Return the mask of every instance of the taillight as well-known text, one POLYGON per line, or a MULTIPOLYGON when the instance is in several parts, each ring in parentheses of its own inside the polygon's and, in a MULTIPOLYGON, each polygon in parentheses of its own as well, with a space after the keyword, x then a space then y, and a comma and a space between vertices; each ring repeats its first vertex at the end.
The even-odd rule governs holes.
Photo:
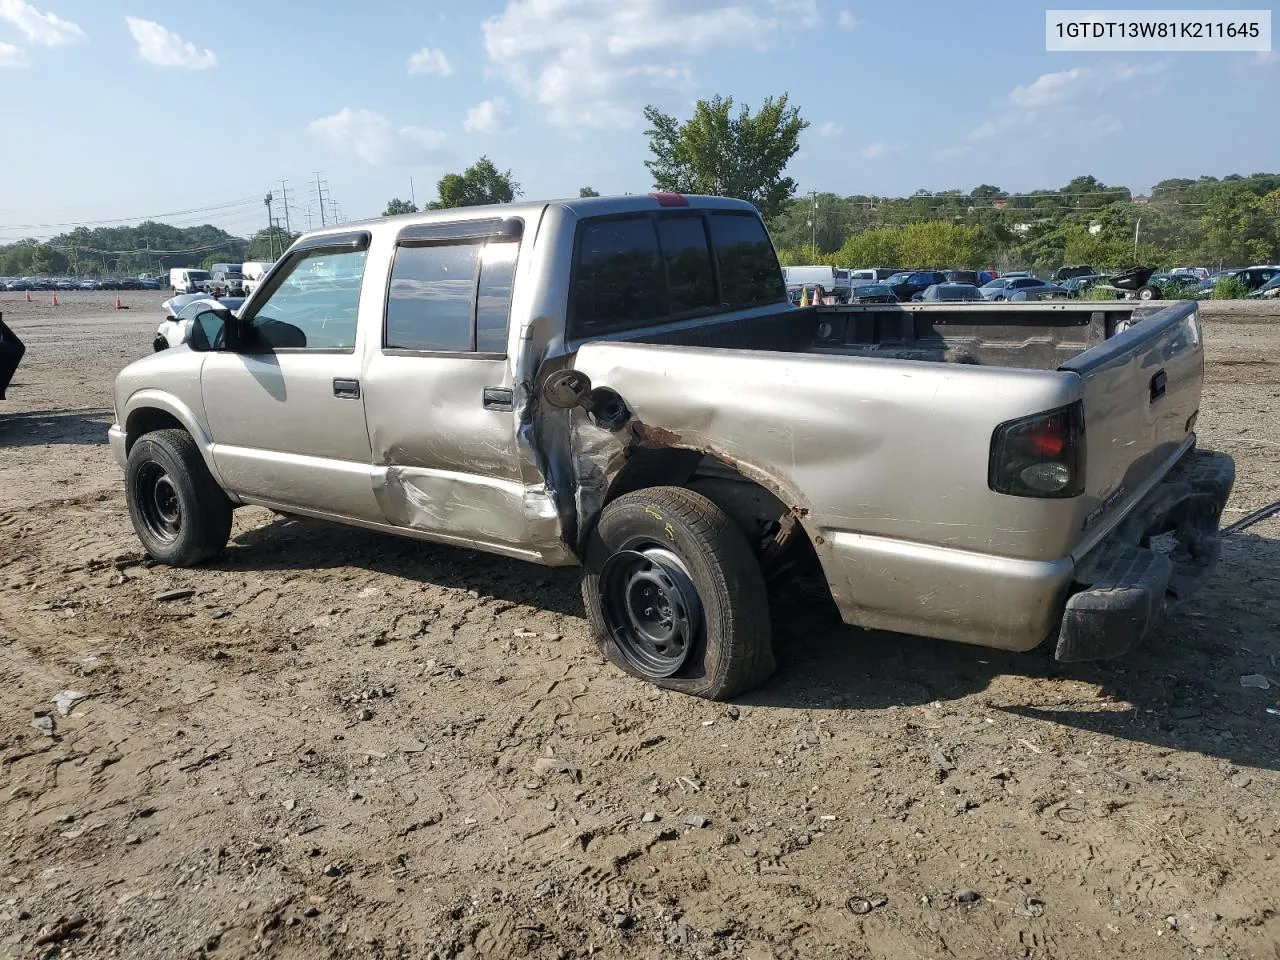
POLYGON ((989 486, 993 491, 1015 496, 1046 498, 1066 498, 1078 496, 1084 492, 1085 476, 1085 426, 1083 403, 1078 401, 1070 405, 1043 413, 1003 423, 994 430, 989 461, 989 486))

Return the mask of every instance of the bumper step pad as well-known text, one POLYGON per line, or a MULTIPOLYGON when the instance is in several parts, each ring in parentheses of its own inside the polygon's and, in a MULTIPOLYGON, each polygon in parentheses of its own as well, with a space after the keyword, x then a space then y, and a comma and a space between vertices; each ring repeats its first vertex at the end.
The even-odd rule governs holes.
POLYGON ((1229 456, 1210 451, 1196 451, 1184 458, 1077 572, 1076 581, 1085 588, 1067 600, 1056 650, 1056 660, 1067 662, 1113 658, 1127 653, 1147 638, 1173 603, 1186 599, 1207 580, 1220 554, 1219 523, 1234 482, 1234 463, 1229 456), (1149 537, 1173 532, 1176 547, 1168 554, 1144 546, 1149 537))

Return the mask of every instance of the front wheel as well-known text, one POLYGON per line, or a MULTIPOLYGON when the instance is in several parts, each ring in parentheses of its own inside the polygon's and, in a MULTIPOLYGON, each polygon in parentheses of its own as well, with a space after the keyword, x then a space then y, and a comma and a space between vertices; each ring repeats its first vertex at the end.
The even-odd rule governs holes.
POLYGON ((156 560, 172 566, 187 567, 206 562, 219 554, 229 540, 232 518, 232 505, 209 472, 192 438, 184 430, 168 429, 145 434, 136 441, 129 453, 126 468, 126 497, 134 529, 147 553, 156 560))
POLYGON ((626 494, 606 507, 587 544, 583 593, 585 606, 602 652, 624 671, 665 688, 709 699, 726 699, 762 683, 775 670, 766 589, 760 567, 744 534, 722 510, 705 497, 684 488, 655 487, 626 494))
POLYGON ((1158 289, 1149 285, 1141 287, 1137 292, 1137 295, 1140 300, 1147 301, 1160 298, 1160 294, 1158 289))

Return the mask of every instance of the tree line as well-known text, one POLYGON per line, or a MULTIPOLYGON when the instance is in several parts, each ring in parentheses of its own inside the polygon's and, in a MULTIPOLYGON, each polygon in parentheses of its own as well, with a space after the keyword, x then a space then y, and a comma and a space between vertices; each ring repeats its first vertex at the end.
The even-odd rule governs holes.
MULTIPOLYGON (((784 263, 828 263, 839 266, 1049 267, 1070 262, 1115 269, 1139 263, 1154 265, 1236 266, 1280 260, 1280 173, 1162 180, 1147 198, 1083 174, 1059 188, 1014 193, 986 183, 969 190, 917 191, 908 198, 818 193, 797 197, 798 183, 785 173, 809 124, 785 95, 766 98, 756 111, 720 95, 696 103, 690 117, 683 121, 652 106, 644 108, 651 159, 645 162, 655 190, 737 197, 753 203, 767 221, 784 263)), ((244 240, 210 225, 184 228, 150 222, 133 227, 77 229, 47 241, 25 240, 0 249, 0 275, 158 271, 225 260, 268 259, 298 236, 273 227, 244 240)), ((515 202, 523 193, 511 170, 501 170, 485 155, 472 165, 438 180, 436 198, 425 210, 515 202)), ((416 203, 393 197, 382 216, 418 212, 416 203)), ((578 190, 581 197, 599 196, 589 185, 578 190)))

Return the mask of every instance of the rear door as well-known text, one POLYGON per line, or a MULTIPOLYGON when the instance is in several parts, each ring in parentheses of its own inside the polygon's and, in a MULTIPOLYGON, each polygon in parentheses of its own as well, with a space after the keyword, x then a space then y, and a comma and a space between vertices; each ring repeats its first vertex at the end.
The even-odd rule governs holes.
POLYGON ((519 470, 516 435, 515 388, 511 364, 510 317, 524 226, 520 219, 470 220, 406 226, 397 236, 391 259, 384 315, 369 350, 362 382, 372 455, 374 492, 384 521, 447 542, 475 545, 523 556, 537 538, 532 531, 533 514, 519 470))
POLYGON ((1197 308, 1193 302, 1183 301, 1172 304, 1129 326, 1126 330, 1062 367, 1081 376, 1084 387, 1086 454, 1086 505, 1090 513, 1105 505, 1107 512, 1135 500, 1177 459, 1190 441, 1200 403, 1203 374, 1203 348, 1197 308))

